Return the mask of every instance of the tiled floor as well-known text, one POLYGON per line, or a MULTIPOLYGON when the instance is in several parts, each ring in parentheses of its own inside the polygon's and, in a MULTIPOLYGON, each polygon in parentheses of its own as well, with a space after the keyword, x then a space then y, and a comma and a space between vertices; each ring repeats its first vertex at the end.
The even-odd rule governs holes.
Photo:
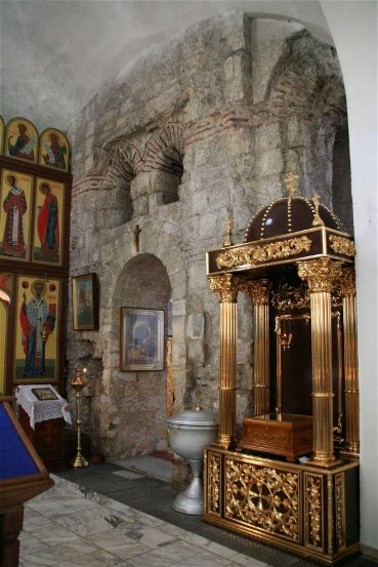
POLYGON ((103 567, 108 566, 163 567, 167 566, 194 567, 248 566, 263 567, 265 564, 195 534, 191 533, 97 493, 83 494, 77 485, 59 477, 52 475, 56 485, 27 503, 25 507, 24 529, 20 536, 20 567, 73 567, 80 566, 103 567))
MULTIPOLYGON (((20 567, 27 567, 125 566, 146 567, 207 567, 237 566, 260 567, 311 567, 312 563, 203 523, 200 516, 191 516, 174 512, 171 507, 174 496, 180 491, 170 483, 170 462, 147 457, 77 469, 70 469, 52 476, 55 486, 25 504, 24 528, 20 536, 20 567)), ((346 567, 377 567, 374 557, 360 556, 349 561, 346 567)))

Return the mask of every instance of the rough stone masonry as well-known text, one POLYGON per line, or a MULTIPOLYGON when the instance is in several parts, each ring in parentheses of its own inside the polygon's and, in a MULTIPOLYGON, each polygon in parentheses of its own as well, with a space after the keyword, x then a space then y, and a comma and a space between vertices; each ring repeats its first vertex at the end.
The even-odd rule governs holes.
MULTIPOLYGON (((167 445, 165 418, 167 411, 166 372, 125 372, 120 370, 120 306, 166 310, 166 334, 172 336, 173 408, 193 407, 199 394, 202 405, 217 411, 219 360, 219 299, 209 288, 206 276, 205 251, 223 246, 227 220, 231 220, 233 242, 242 242, 248 222, 260 207, 283 195, 283 176, 292 169, 300 174, 302 195, 312 197, 317 191, 324 203, 348 220, 351 208, 350 191, 335 200, 333 189, 333 149, 335 137, 347 124, 345 93, 335 49, 316 40, 298 23, 267 18, 255 19, 237 10, 203 22, 168 41, 155 46, 125 68, 90 101, 70 134, 74 150, 73 188, 70 254, 71 276, 95 271, 100 285, 100 325, 98 331, 68 331, 68 377, 76 367, 88 367, 90 380, 84 411, 85 430, 91 433, 92 442, 109 460, 166 449, 167 445), (138 252, 134 232, 138 224, 139 230, 138 252)), ((237 424, 250 411, 253 363, 252 350, 252 312, 249 300, 239 293, 237 424)))

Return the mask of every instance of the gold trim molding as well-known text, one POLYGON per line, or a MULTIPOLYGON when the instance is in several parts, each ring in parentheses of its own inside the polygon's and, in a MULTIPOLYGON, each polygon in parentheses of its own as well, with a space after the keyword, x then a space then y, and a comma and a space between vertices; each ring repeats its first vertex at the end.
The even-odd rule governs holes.
POLYGON ((312 242, 307 236, 302 237, 297 237, 282 241, 267 244, 263 246, 249 246, 240 250, 230 250, 220 253, 216 259, 216 264, 218 269, 225 268, 229 269, 245 265, 254 266, 269 261, 294 257, 303 252, 310 252, 312 242))

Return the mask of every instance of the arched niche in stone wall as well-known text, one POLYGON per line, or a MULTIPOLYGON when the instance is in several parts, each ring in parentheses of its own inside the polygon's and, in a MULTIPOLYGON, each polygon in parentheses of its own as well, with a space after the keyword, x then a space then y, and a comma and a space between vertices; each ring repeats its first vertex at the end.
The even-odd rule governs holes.
POLYGON ((266 93, 265 99, 271 114, 271 119, 279 123, 285 171, 297 171, 302 176, 304 196, 312 197, 316 193, 320 194, 324 203, 331 208, 336 208, 345 225, 352 227, 352 206, 350 184, 350 174, 348 180, 345 173, 341 186, 336 178, 339 174, 335 167, 340 159, 345 163, 349 161, 349 148, 347 144, 335 146, 340 132, 347 131, 347 114, 345 92, 340 67, 334 49, 330 46, 319 42, 304 30, 286 39, 286 50, 273 69, 266 93), (342 151, 342 156, 335 156, 335 152, 342 151))
POLYGON ((178 190, 183 174, 184 140, 184 129, 182 125, 174 122, 166 124, 160 129, 155 132, 147 142, 143 155, 143 162, 142 171, 155 173, 152 185, 152 192, 161 195, 161 203, 164 204, 170 203, 178 200, 178 190))
POLYGON ((137 146, 126 141, 121 143, 116 150, 110 160, 108 168, 102 183, 101 189, 105 190, 104 200, 106 203, 106 208, 114 210, 113 226, 119 226, 126 222, 130 221, 133 217, 134 209, 130 191, 130 184, 137 174, 142 162, 140 152, 137 146))
MULTIPOLYGON (((167 449, 165 418, 167 414, 167 384, 168 368, 165 360, 164 370, 142 370, 124 371, 113 369, 110 393, 110 407, 116 408, 117 419, 110 425, 114 430, 115 436, 108 442, 107 452, 121 457, 151 453, 167 449)), ((167 331, 169 327, 171 286, 167 270, 161 261, 155 255, 142 253, 128 260, 117 278, 113 298, 113 316, 112 327, 114 331, 113 336, 120 337, 121 315, 122 307, 147 310, 164 310, 164 356, 166 357, 166 348, 167 331)))

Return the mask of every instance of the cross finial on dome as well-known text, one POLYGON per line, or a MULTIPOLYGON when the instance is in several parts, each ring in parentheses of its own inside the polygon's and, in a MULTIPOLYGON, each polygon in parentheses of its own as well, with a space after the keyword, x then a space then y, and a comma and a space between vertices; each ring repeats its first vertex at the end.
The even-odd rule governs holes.
POLYGON ((318 194, 315 194, 313 199, 314 207, 314 211, 313 226, 324 226, 324 223, 321 217, 319 212, 320 198, 318 194))
POLYGON ((231 231, 232 223, 230 219, 226 221, 226 235, 225 239, 223 243, 223 247, 233 246, 232 240, 231 231))
POLYGON ((299 179, 299 175, 293 172, 294 171, 289 171, 284 177, 284 179, 285 187, 290 196, 291 197, 296 196, 298 188, 299 179))

